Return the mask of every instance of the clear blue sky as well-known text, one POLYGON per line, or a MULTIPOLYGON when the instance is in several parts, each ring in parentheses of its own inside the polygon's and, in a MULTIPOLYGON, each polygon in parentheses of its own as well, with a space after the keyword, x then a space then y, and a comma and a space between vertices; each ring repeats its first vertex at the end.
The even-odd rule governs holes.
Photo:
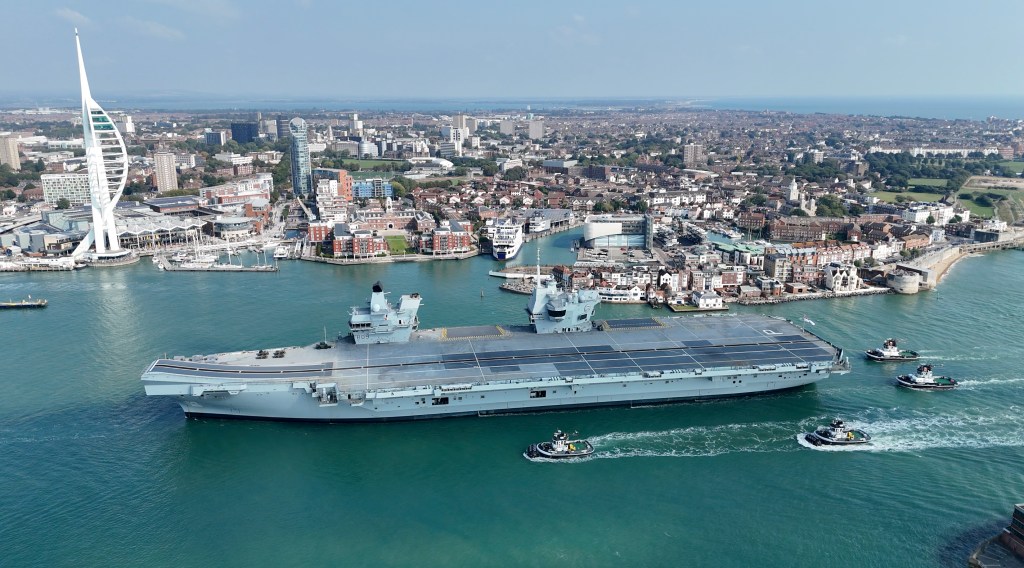
POLYGON ((79 27, 94 95, 103 100, 125 95, 173 92, 320 99, 369 98, 653 97, 898 96, 1024 95, 1024 74, 1017 66, 1024 1, 937 1, 725 0, 644 2, 562 1, 475 2, 275 0, 122 0, 80 1, 21 0, 5 2, 0 95, 16 93, 77 95, 73 27, 79 27))

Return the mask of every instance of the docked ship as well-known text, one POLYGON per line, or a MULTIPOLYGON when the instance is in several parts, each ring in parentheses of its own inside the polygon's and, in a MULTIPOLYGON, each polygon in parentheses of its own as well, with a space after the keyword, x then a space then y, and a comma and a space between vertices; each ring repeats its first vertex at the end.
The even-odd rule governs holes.
POLYGON ((536 286, 527 306, 529 325, 488 325, 419 329, 418 310, 423 299, 416 293, 404 295, 393 305, 379 282, 374 285, 367 305, 351 308, 348 335, 308 346, 265 349, 154 360, 141 377, 147 396, 169 396, 190 416, 341 422, 396 420, 563 409, 577 407, 644 404, 758 394, 801 387, 851 369, 843 350, 784 319, 757 315, 669 317, 594 320, 598 297, 593 290, 562 291, 549 277, 536 286))
POLYGON ((523 244, 523 224, 515 219, 509 218, 502 218, 496 220, 490 229, 492 244, 492 255, 497 260, 505 261, 514 259, 519 252, 523 244))

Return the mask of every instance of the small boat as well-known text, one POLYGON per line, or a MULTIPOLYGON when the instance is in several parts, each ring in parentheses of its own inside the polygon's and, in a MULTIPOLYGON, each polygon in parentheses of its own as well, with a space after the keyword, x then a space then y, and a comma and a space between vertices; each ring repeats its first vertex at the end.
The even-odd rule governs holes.
POLYGON ((15 301, 0 302, 0 309, 20 309, 43 308, 47 306, 47 300, 43 299, 37 299, 33 300, 30 296, 26 299, 15 301))
POLYGON ((918 352, 910 350, 902 350, 898 348, 896 339, 888 338, 880 349, 877 348, 866 351, 866 355, 869 360, 880 362, 894 362, 913 361, 919 359, 918 352))
POLYGON ((958 382, 953 378, 946 376, 937 376, 933 375, 933 366, 930 364, 923 364, 917 367, 916 373, 912 375, 908 374, 896 376, 897 385, 900 386, 917 390, 950 390, 958 387, 958 382))
POLYGON ((524 454, 528 458, 564 459, 585 457, 590 455, 595 451, 592 445, 588 440, 570 439, 568 434, 558 430, 553 434, 551 442, 543 442, 530 445, 524 454))
POLYGON ((813 432, 802 434, 803 438, 808 442, 816 446, 827 445, 833 445, 838 446, 864 444, 870 441, 870 436, 862 430, 846 428, 844 421, 836 417, 831 423, 829 427, 823 427, 819 428, 813 432))

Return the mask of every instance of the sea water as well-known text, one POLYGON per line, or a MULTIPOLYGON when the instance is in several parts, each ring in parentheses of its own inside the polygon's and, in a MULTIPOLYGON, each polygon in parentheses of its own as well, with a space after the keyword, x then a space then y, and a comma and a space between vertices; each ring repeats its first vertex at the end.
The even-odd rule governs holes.
MULTIPOLYGON (((377 279, 393 294, 423 293, 422 326, 523 322, 526 297, 501 291, 487 271, 501 266, 485 256, 463 261, 350 266, 284 261, 278 274, 161 273, 147 259, 129 267, 58 273, 0 274, 0 298, 45 297, 49 308, 0 313, 0 566, 428 566, 962 566, 972 547, 1007 524, 1013 503, 1024 501, 1024 372, 1024 308, 1019 283, 1024 277, 1024 256, 1016 250, 963 259, 933 292, 733 308, 816 322, 809 330, 848 350, 854 371, 797 391, 712 402, 378 424, 314 424, 186 419, 171 399, 145 397, 139 375, 157 357, 312 343, 345 329, 348 306, 364 302, 377 279), (894 375, 913 371, 914 364, 869 364, 860 353, 893 336, 963 384, 957 391, 927 393, 895 388, 894 375), (594 457, 573 463, 532 463, 520 455, 527 444, 547 439, 554 429, 577 430, 595 445, 594 457), (801 446, 796 437, 838 416, 873 435, 871 445, 829 451, 801 446)), ((569 246, 577 234, 567 233, 539 241, 545 263, 570 261, 569 246)), ((669 314, 642 306, 601 306, 597 317, 669 314)), ((518 262, 532 264, 538 242, 527 243, 518 262)))

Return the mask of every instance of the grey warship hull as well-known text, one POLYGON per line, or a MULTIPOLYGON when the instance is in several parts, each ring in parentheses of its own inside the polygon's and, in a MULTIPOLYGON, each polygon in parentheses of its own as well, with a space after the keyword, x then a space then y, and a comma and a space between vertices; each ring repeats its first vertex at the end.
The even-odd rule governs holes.
POLYGON ((578 407, 646 404, 760 394, 801 387, 850 370, 843 350, 787 321, 766 316, 740 315, 732 316, 662 317, 597 321, 589 332, 537 334, 528 326, 481 326, 413 331, 406 343, 358 344, 348 337, 327 345, 283 348, 270 351, 248 351, 154 361, 142 376, 147 395, 172 397, 189 416, 336 422, 402 420, 468 415, 560 410, 578 407))

